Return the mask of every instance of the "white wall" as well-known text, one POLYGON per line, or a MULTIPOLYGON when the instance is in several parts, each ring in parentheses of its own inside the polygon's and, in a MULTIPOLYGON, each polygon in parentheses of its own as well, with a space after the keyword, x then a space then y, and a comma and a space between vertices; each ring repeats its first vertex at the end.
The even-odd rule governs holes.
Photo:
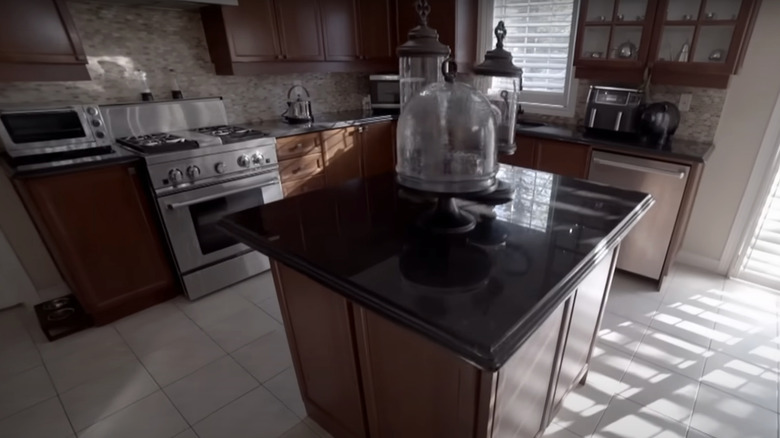
POLYGON ((680 261, 687 262, 724 273, 732 256, 731 251, 724 251, 768 124, 769 119, 780 92, 780 25, 780 1, 763 1, 747 51, 742 70, 731 79, 725 104, 715 136, 715 150, 707 163, 680 256, 680 261))

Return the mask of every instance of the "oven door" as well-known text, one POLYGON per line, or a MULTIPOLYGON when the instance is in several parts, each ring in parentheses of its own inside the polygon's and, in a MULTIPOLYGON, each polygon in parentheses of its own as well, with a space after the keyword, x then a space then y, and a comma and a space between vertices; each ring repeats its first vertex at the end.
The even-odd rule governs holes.
POLYGON ((91 130, 88 126, 82 107, 67 107, 55 109, 19 111, 3 111, 0 115, 0 138, 10 156, 19 156, 59 152, 90 147, 94 146, 95 140, 91 130))
POLYGON ((249 248, 226 233, 217 226, 218 221, 225 216, 243 210, 272 202, 282 198, 282 191, 278 171, 273 171, 159 198, 158 203, 177 263, 182 274, 236 255, 246 252, 249 248))

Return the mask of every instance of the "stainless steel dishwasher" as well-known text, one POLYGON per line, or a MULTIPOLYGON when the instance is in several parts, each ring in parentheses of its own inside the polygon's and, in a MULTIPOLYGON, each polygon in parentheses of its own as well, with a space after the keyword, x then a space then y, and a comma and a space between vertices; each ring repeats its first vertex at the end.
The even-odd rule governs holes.
POLYGON ((621 243, 617 268, 655 279, 659 279, 668 250, 688 178, 690 167, 683 165, 602 152, 594 152, 591 161, 588 179, 624 189, 650 193, 656 200, 655 204, 621 243))

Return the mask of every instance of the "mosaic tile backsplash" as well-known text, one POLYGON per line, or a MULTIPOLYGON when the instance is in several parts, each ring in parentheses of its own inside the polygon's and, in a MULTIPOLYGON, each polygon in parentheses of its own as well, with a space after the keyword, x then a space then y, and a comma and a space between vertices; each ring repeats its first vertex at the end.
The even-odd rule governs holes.
MULTIPOLYGON (((170 97, 169 69, 174 68, 185 97, 224 96, 230 123, 256 122, 277 117, 285 108, 287 90, 298 80, 311 92, 314 113, 360 109, 363 96, 369 92, 367 75, 347 73, 238 76, 216 76, 210 61, 199 12, 190 11, 132 7, 70 1, 68 5, 78 28, 89 60, 88 67, 93 80, 78 82, 25 82, 0 84, 0 103, 94 102, 105 103, 127 102, 139 99, 139 86, 134 72, 139 69, 147 72, 150 89, 159 100, 170 97)), ((666 100, 677 103, 681 94, 690 92, 693 96, 690 112, 683 112, 676 137, 708 142, 713 140, 726 96, 726 90, 689 87, 652 86, 651 101, 666 100)), ((535 116, 551 122, 570 125, 582 125, 589 82, 581 80, 578 90, 578 104, 573 118, 535 116)))
MULTIPOLYGON (((727 90, 691 87, 658 85, 651 85, 649 101, 653 102, 662 101, 668 101, 678 105, 681 94, 689 93, 693 95, 689 112, 681 112, 681 119, 680 124, 674 137, 703 142, 712 142, 715 134, 726 98, 727 90)), ((591 83, 583 80, 579 84, 578 89, 577 104, 574 117, 535 116, 529 114, 529 118, 544 120, 550 123, 583 126, 585 116, 588 90, 591 83)))
POLYGON ((0 83, 0 104, 33 104, 53 102, 88 102, 111 103, 134 101, 141 99, 136 70, 146 71, 151 90, 156 98, 161 100, 170 98, 170 69, 175 69, 180 87, 186 97, 224 96, 230 123, 258 122, 264 119, 276 118, 286 107, 286 92, 297 80, 311 92, 313 112, 328 112, 361 108, 362 97, 368 93, 368 75, 348 73, 267 75, 247 76, 216 76, 210 60, 199 13, 194 11, 131 7, 82 2, 69 2, 68 5, 82 39, 88 58, 91 81, 67 82, 34 82, 0 83))

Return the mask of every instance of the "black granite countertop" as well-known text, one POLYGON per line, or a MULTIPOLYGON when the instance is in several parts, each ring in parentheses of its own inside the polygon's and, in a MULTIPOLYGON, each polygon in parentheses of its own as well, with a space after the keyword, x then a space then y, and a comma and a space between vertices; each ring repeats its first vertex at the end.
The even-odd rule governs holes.
POLYGON ((0 155, 0 164, 7 175, 19 178, 33 176, 38 176, 105 166, 133 162, 141 159, 140 156, 119 146, 111 146, 107 152, 95 155, 80 157, 63 157, 57 160, 38 163, 32 162, 29 160, 13 160, 6 154, 0 155))
POLYGON ((516 131, 520 135, 584 144, 616 152, 623 152, 628 154, 635 152, 657 156, 658 158, 698 162, 706 162, 715 147, 712 143, 697 142, 689 140, 672 138, 670 143, 664 146, 658 146, 648 145, 639 140, 611 139, 600 137, 595 137, 586 133, 583 128, 570 126, 547 125, 543 126, 525 126, 518 124, 516 131))
POLYGON ((268 120, 258 124, 241 124, 243 126, 269 133, 272 137, 283 137, 340 128, 377 122, 397 119, 398 115, 378 114, 370 111, 356 110, 351 111, 346 111, 314 114, 314 121, 309 123, 295 124, 288 123, 281 119, 268 120))
POLYGON ((518 167, 501 166, 499 177, 514 188, 514 201, 494 208, 496 219, 483 218, 475 230, 465 235, 443 237, 424 232, 417 225, 420 214, 432 205, 410 196, 396 184, 394 174, 354 180, 340 187, 315 191, 230 215, 219 224, 245 244, 313 278, 355 302, 454 351, 477 366, 490 370, 499 369, 535 329, 570 295, 578 282, 613 249, 653 202, 650 195, 518 167), (501 237, 496 243, 485 240, 493 232, 501 237))

